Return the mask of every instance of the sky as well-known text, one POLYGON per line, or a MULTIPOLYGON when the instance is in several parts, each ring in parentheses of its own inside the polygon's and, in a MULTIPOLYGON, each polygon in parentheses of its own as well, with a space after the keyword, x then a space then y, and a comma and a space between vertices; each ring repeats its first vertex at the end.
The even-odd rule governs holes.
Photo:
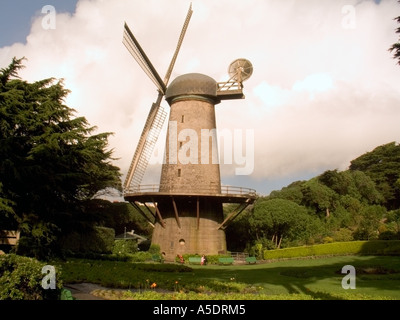
MULTIPOLYGON (((232 134, 234 150, 242 152, 243 159, 221 164, 221 179, 223 184, 252 188, 263 196, 299 180, 307 180, 328 170, 346 170, 352 160, 382 144, 400 140, 400 68, 389 49, 400 37, 394 30, 399 27, 394 19, 400 15, 400 4, 394 0, 201 0, 192 0, 193 14, 171 78, 191 72, 203 73, 219 81, 228 81, 228 65, 238 58, 248 59, 253 65, 253 74, 244 84, 245 100, 225 100, 216 106, 217 129, 232 134), (246 166, 245 174, 237 173, 246 166)), ((190 2, 183 0, 80 0, 66 1, 0 0, 0 68, 8 67, 13 57, 27 57, 19 76, 30 82, 52 77, 64 80, 65 88, 71 91, 66 100, 67 105, 76 110, 76 116, 83 116, 101 132, 113 132, 108 142, 124 180, 150 107, 157 97, 157 89, 122 44, 123 24, 127 23, 162 78, 170 64, 190 2)), ((158 184, 160 177, 159 157, 165 145, 166 124, 156 146, 155 155, 142 183, 158 184)), ((168 102, 163 101, 162 106, 169 112, 168 102)))

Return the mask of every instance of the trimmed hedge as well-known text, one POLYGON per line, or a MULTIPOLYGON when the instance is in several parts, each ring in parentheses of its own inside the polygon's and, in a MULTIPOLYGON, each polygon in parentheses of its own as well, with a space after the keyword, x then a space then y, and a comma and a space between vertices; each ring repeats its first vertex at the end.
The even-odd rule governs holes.
POLYGON ((358 254, 365 255, 400 255, 400 241, 396 240, 376 240, 372 241, 360 241, 338 242, 308 246, 296 247, 272 250, 264 250, 264 260, 307 257, 317 256, 338 255, 358 254))

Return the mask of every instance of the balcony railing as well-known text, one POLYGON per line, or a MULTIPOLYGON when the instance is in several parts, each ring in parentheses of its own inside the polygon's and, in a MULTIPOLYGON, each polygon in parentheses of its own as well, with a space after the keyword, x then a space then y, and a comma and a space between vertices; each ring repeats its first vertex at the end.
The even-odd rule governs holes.
MULTIPOLYGON (((256 190, 249 188, 240 187, 223 185, 220 189, 220 192, 216 192, 216 186, 206 186, 202 187, 197 185, 194 189, 193 186, 186 186, 179 185, 179 190, 185 190, 181 192, 175 190, 163 192, 161 193, 176 194, 208 194, 206 195, 213 194, 227 196, 241 195, 246 196, 256 196, 256 190)), ((147 193, 156 193, 160 192, 160 184, 152 184, 150 185, 140 185, 134 186, 129 188, 124 191, 124 195, 147 193)))

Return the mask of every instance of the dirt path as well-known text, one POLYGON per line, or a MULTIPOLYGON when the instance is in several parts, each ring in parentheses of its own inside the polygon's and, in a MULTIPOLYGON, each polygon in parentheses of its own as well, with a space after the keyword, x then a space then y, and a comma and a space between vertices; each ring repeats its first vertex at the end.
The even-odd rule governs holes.
POLYGON ((75 284, 70 284, 64 285, 64 289, 65 288, 71 291, 72 296, 77 300, 106 300, 102 298, 92 295, 91 292, 98 289, 108 289, 106 288, 96 284, 88 283, 77 283, 75 284))

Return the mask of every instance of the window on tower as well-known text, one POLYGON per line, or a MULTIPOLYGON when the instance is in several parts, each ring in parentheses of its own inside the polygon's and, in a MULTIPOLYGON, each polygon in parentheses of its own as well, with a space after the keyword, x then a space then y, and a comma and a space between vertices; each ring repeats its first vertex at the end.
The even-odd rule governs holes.
POLYGON ((178 169, 178 177, 181 177, 181 169, 178 169))
POLYGON ((181 118, 181 123, 184 123, 185 117, 183 114, 181 118))

